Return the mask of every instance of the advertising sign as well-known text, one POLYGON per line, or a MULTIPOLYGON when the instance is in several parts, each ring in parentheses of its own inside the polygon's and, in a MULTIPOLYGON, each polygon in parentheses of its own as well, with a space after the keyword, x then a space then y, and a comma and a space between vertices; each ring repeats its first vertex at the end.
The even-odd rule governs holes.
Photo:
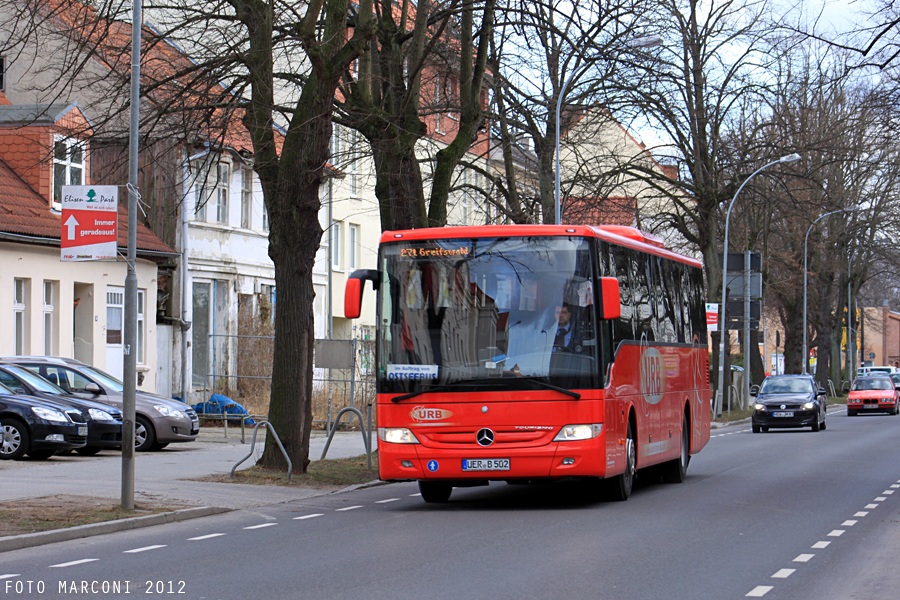
POLYGON ((706 303, 706 313, 707 331, 718 331, 719 307, 719 303, 706 303))
POLYGON ((118 186, 62 186, 61 238, 61 261, 117 260, 117 222, 118 186))

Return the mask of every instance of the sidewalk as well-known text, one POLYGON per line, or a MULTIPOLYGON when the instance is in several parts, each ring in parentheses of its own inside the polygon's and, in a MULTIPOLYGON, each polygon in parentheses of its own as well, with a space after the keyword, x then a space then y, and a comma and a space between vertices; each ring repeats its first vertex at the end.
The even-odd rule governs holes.
MULTIPOLYGON (((254 450, 251 446, 252 430, 247 430, 243 444, 239 428, 203 427, 197 441, 171 445, 162 451, 137 453, 134 464, 134 495, 136 503, 149 500, 182 504, 196 508, 144 517, 37 534, 0 538, 0 552, 17 548, 206 515, 231 510, 280 503, 327 494, 327 490, 311 488, 204 482, 191 479, 213 474, 228 475, 241 460, 240 469, 251 467, 262 452, 265 432, 260 429, 254 450)), ((122 500, 122 462, 120 453, 105 451, 89 458, 75 454, 54 457, 47 461, 0 461, 0 502, 4 502, 57 495, 86 496, 122 500)), ((362 432, 336 432, 328 449, 326 459, 348 458, 367 454, 362 432)), ((320 460, 327 441, 325 432, 313 431, 310 445, 310 460, 320 460)), ((378 443, 373 435, 373 451, 378 443)))

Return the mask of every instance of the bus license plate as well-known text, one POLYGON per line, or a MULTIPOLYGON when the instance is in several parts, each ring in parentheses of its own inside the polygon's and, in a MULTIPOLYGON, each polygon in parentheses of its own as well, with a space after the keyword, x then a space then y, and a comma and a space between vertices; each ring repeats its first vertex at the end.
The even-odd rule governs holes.
POLYGON ((783 411, 781 412, 773 412, 773 417, 792 417, 794 416, 794 412, 790 411, 783 411))
POLYGON ((493 458, 491 459, 462 459, 462 471, 508 471, 510 468, 510 458, 493 458))

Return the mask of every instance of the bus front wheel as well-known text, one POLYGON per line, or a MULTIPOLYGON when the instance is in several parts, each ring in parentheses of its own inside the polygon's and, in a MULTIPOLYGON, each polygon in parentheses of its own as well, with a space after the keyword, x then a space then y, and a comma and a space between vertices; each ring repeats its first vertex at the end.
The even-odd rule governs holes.
POLYGON ((636 449, 633 426, 629 420, 625 442, 625 455, 626 463, 624 472, 610 480, 610 491, 612 499, 618 501, 626 501, 631 494, 634 482, 636 471, 636 449))
POLYGON ((452 491, 452 487, 450 484, 443 482, 419 481, 418 486, 423 500, 428 503, 446 503, 450 498, 452 491))

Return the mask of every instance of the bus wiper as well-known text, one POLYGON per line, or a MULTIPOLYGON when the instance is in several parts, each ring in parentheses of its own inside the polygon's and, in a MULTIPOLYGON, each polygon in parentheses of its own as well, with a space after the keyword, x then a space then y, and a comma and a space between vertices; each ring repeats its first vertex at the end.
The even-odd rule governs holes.
POLYGON ((554 390, 569 396, 577 400, 581 398, 580 394, 576 392, 547 382, 533 377, 524 377, 520 380, 525 380, 544 388, 554 390))
POLYGON ((448 385, 444 385, 429 387, 431 388, 417 390, 409 393, 392 398, 392 402, 396 403, 413 398, 426 393, 445 391, 454 387, 451 383, 448 385))

